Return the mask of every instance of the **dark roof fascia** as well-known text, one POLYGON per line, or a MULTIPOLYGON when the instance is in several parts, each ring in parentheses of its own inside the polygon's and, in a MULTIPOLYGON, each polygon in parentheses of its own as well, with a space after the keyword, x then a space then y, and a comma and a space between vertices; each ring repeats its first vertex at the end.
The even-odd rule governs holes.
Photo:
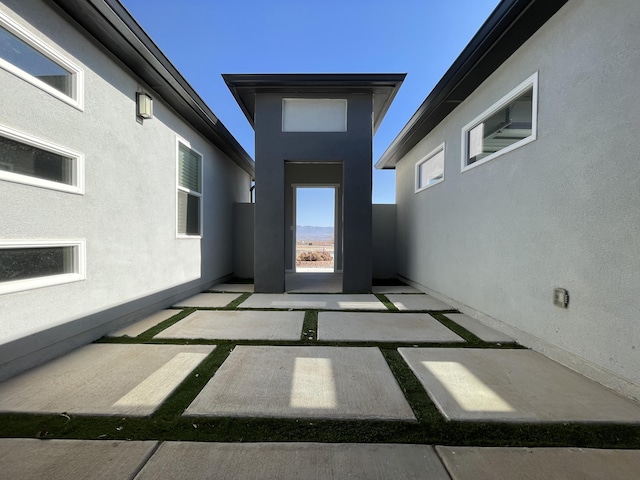
POLYGON ((255 105, 249 105, 247 96, 254 100, 257 93, 318 94, 345 93, 377 93, 386 94, 386 98, 375 119, 374 132, 378 128, 395 97, 406 76, 406 73, 398 74, 381 73, 321 74, 222 74, 223 78, 250 124, 254 126, 255 105))
POLYGON ((231 134, 197 93, 146 33, 121 3, 116 0, 50 0, 56 4, 135 74, 145 82, 165 101, 181 115, 197 130, 244 170, 253 177, 255 173, 255 162, 231 134))
POLYGON ((401 131, 374 166, 379 169, 393 169, 399 161, 422 139, 474 91, 502 64, 569 0, 503 0, 492 13, 401 131))

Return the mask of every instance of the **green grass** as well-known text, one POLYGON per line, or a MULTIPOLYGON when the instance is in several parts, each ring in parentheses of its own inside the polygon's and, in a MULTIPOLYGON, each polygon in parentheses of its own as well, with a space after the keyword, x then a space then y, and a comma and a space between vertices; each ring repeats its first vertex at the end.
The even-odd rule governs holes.
MULTIPOLYGON (((98 342, 136 344, 152 343, 173 344, 215 344, 216 348, 196 367, 151 417, 69 415, 63 414, 40 415, 0 413, 0 437, 147 440, 238 442, 345 442, 434 444, 445 445, 620 448, 640 448, 640 425, 555 423, 551 424, 528 424, 497 422, 467 422, 447 421, 438 410, 414 374, 398 352, 397 347, 468 348, 523 348, 515 343, 497 344, 484 342, 439 312, 431 312, 433 317, 464 339, 466 343, 372 342, 332 342, 318 341, 318 309, 305 310, 301 339, 296 341, 226 341, 207 339, 176 339, 154 340, 155 335, 193 313, 195 308, 176 309, 176 315, 135 337, 104 337, 98 342), (382 353, 414 413, 417 421, 333 420, 208 417, 183 417, 183 412, 209 381, 237 345, 304 345, 378 347, 382 353)), ((237 309, 251 295, 246 293, 220 311, 237 309)), ((395 314, 402 315, 384 295, 375 295, 395 314)))
POLYGON ((318 310, 307 310, 305 313, 302 330, 302 341, 310 341, 317 340, 318 326, 318 310))
POLYGON ((226 306, 223 308, 226 310, 233 310, 235 309, 248 298, 251 296, 251 293, 246 292, 242 294, 238 297, 238 298, 231 302, 226 306))
POLYGON ((399 311, 397 307, 383 294, 375 293, 377 294, 374 294, 379 301, 384 304, 386 308, 390 311, 395 311, 395 312, 399 311))
POLYGON ((515 424, 495 422, 448 422, 442 419, 421 419, 417 422, 320 420, 297 419, 177 417, 175 410, 163 412, 150 417, 94 416, 80 416, 9 414, 0 414, 0 437, 84 439, 157 440, 226 442, 266 442, 283 441, 288 442, 401 443, 450 445, 609 448, 640 448, 640 426, 619 425, 559 424, 515 424))

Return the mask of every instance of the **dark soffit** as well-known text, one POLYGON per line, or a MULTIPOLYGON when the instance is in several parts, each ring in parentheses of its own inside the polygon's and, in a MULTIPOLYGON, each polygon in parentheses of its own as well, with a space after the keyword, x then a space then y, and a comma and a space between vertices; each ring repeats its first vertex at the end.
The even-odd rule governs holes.
POLYGON ((373 94, 374 102, 374 132, 377 130, 407 74, 378 73, 374 74, 365 73, 343 74, 224 74, 223 78, 251 125, 254 126, 255 110, 255 96, 259 93, 274 93, 291 95, 300 94, 324 94, 359 93, 373 94))
POLYGON ((56 4, 110 52, 148 85, 198 131, 215 145, 251 176, 255 175, 255 162, 231 134, 196 92, 118 0, 50 0, 56 4))
POLYGON ((462 102, 569 0, 503 0, 496 8, 408 122, 374 166, 380 169, 393 169, 399 160, 405 156, 410 150, 462 102))

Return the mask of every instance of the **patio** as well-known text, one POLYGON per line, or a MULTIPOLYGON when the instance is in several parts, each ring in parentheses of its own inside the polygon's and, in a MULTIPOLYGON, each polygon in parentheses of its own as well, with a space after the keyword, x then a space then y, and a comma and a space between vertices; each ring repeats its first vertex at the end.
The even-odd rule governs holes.
MULTIPOLYGON (((533 471, 537 478, 633 478, 640 466, 640 444, 640 405, 520 345, 438 300, 403 286, 376 287, 376 295, 309 293, 313 286, 293 294, 253 294, 251 285, 225 284, 211 289, 71 353, 0 384, 0 452, 0 463, 9 478, 65 477, 78 478, 166 478, 529 478, 533 471)), ((308 277, 317 290, 332 291, 321 287, 317 278, 308 277)))

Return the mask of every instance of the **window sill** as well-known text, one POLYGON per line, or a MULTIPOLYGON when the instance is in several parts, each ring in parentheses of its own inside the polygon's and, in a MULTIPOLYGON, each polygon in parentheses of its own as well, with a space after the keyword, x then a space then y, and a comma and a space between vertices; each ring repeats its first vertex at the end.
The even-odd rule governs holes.
POLYGON ((432 187, 441 183, 444 182, 444 179, 441 179, 437 181, 429 184, 425 186, 415 190, 414 193, 416 194, 424 191, 431 187, 432 187))
POLYGON ((0 171, 0 180, 26 185, 73 194, 84 195, 84 191, 80 187, 37 178, 9 172, 0 171))
POLYGON ((461 174, 476 167, 484 164, 494 159, 504 155, 511 152, 532 142, 536 140, 536 135, 532 135, 524 139, 486 157, 481 160, 465 166, 461 167, 461 174))
POLYGON ((20 280, 0 283, 0 294, 4 294, 20 292, 44 287, 57 285, 75 282, 85 280, 83 275, 76 273, 68 274, 55 275, 31 279, 20 280))

